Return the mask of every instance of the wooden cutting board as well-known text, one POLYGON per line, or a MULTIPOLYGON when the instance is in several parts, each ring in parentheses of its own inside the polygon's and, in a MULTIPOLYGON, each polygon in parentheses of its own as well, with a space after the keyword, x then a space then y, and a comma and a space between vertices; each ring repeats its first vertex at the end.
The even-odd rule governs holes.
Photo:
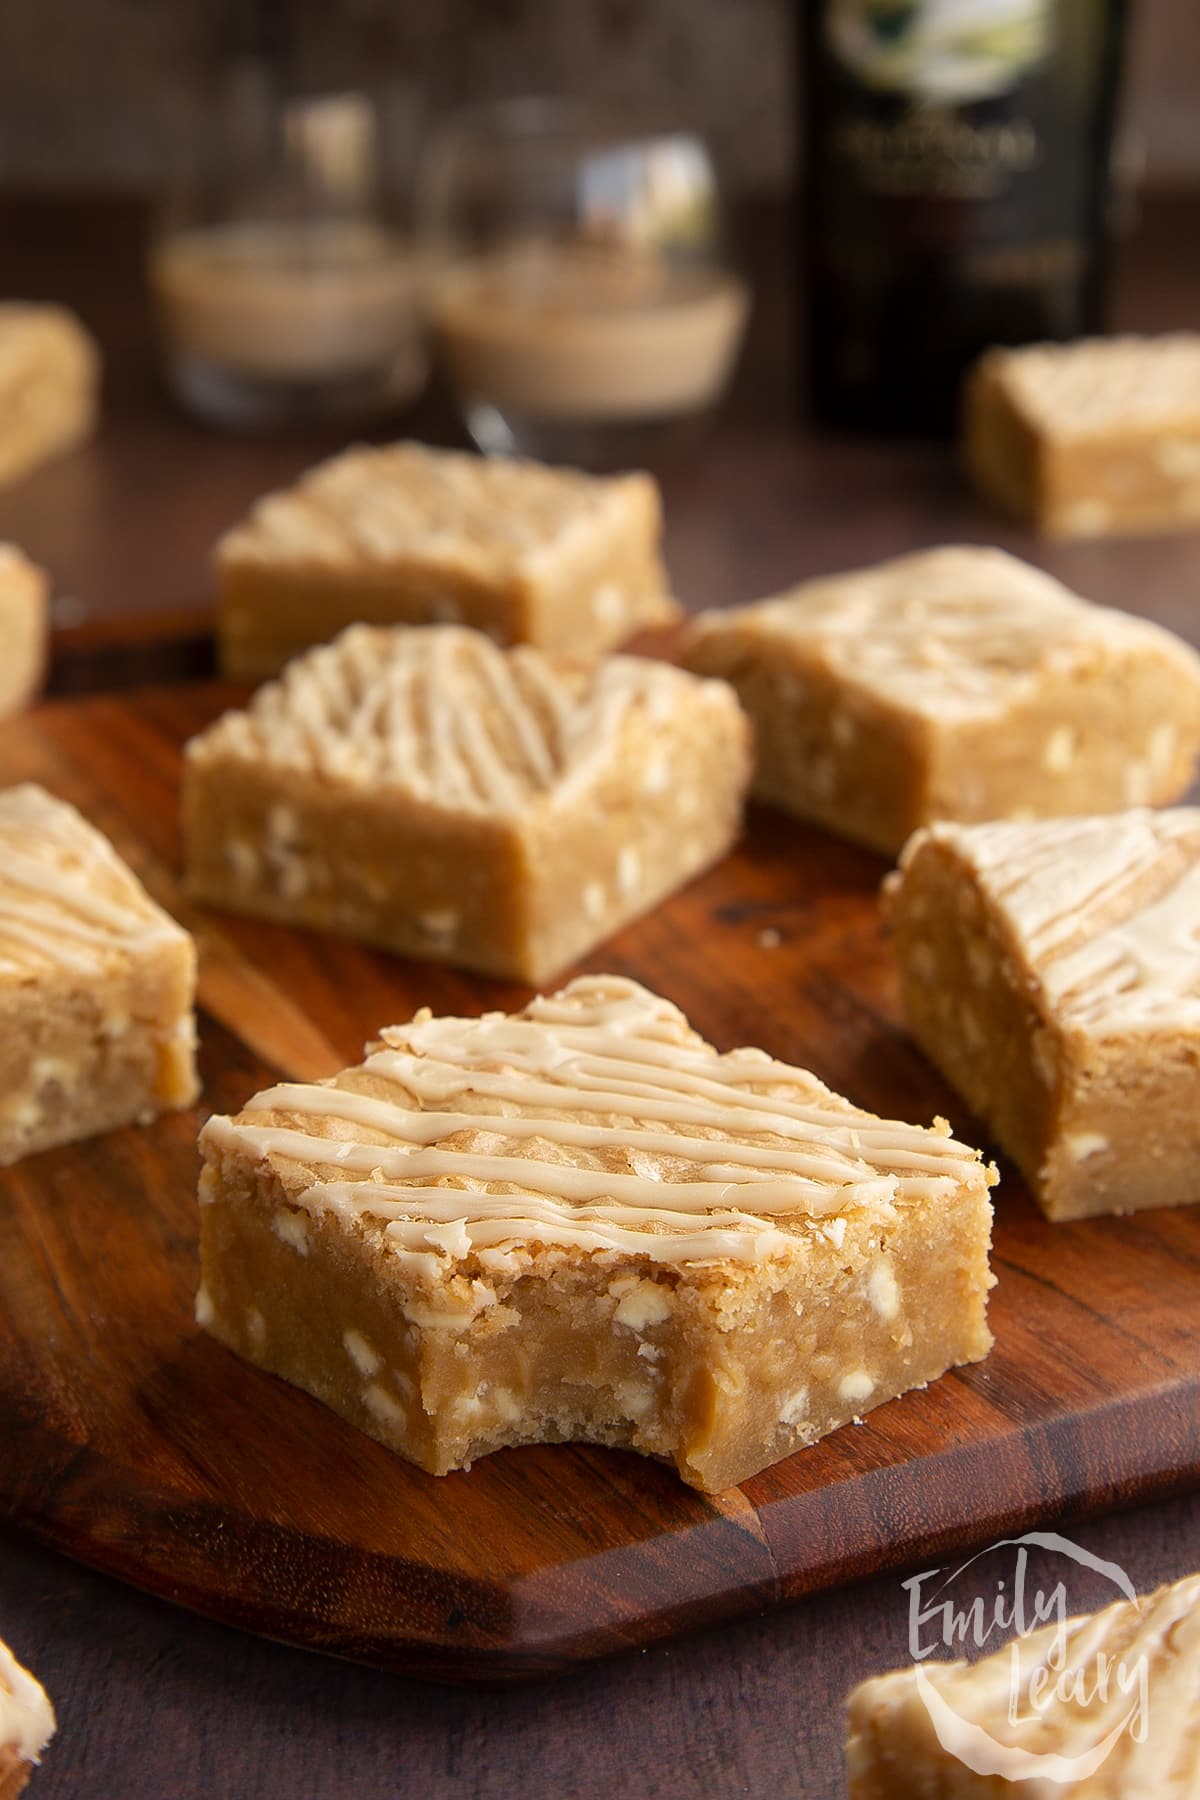
MULTIPOLYGON (((176 810, 180 744, 236 695, 211 687, 162 689, 50 707, 0 730, 0 783, 35 778, 84 809, 200 940, 204 1107, 0 1170, 0 1514, 81 1561, 218 1619, 296 1643, 435 1679, 501 1681, 529 1677, 883 1570, 917 1567, 1036 1522, 1065 1521, 1200 1484, 1200 1207, 1049 1227, 1008 1168, 998 1195, 991 1358, 887 1405, 718 1499, 685 1489, 668 1469, 631 1454, 567 1446, 506 1451, 439 1481, 405 1464, 296 1390, 239 1362, 194 1327, 196 1131, 206 1109, 230 1110, 278 1075, 312 1079, 358 1058, 365 1039, 421 1005, 465 1013, 524 1001, 526 990, 371 953, 335 939, 197 910, 179 896, 176 810)), ((751 1042, 802 1065, 875 1112, 926 1122, 942 1111, 969 1142, 980 1128, 901 1033, 875 895, 885 866, 871 855, 763 811, 727 863, 612 941, 585 966, 635 976, 674 999, 720 1048, 751 1042)))

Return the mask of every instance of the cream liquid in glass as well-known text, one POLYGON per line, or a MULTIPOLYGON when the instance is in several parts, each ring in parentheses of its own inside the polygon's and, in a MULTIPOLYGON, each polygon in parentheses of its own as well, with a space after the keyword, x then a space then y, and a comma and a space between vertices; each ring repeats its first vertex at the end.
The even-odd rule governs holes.
POLYGON ((366 223, 250 221, 186 230, 164 237, 151 254, 150 273, 168 353, 170 375, 182 398, 203 414, 246 423, 399 404, 415 395, 425 373, 416 258, 403 239, 366 223))
POLYGON ((657 433, 700 417, 715 404, 727 382, 748 311, 748 291, 736 275, 718 266, 671 259, 649 248, 546 240, 524 241, 452 264, 434 282, 431 309, 436 342, 473 434, 485 448, 571 456, 594 465, 607 441, 614 461, 636 446, 639 433, 657 433))

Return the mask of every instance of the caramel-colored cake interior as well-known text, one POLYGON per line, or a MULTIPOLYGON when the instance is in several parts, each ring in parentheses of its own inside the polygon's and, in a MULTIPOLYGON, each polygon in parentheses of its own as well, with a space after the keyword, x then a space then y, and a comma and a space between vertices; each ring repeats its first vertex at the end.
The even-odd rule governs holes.
POLYGON ((701 614, 689 632, 684 658, 694 670, 730 680, 754 723, 758 750, 754 790, 759 797, 887 854, 896 854, 913 830, 936 819, 981 820, 1019 816, 1061 816, 1178 799, 1192 779, 1200 744, 1200 655, 1159 626, 1080 599, 1048 575, 998 550, 954 545, 807 583, 779 597, 726 613, 701 614))
POLYGON ((1139 809, 1108 817, 964 827, 938 825, 909 844, 888 893, 906 1018, 915 1037, 1019 1164, 1046 1213, 1056 1219, 1200 1201, 1200 821, 1200 809, 1178 808, 1155 813, 1139 809))
POLYGON ((415 1020, 387 1031, 364 1064, 325 1084, 269 1089, 234 1119, 212 1119, 203 1134, 201 1321, 239 1353, 316 1394, 361 1428, 437 1474, 505 1445, 565 1438, 627 1446, 671 1460, 689 1483, 722 1489, 899 1393, 987 1352, 989 1172, 946 1132, 874 1119, 812 1078, 753 1049, 718 1055, 670 1004, 625 979, 582 978, 517 1015, 415 1020))
POLYGON ((0 792, 0 1166, 40 1149, 77 1140, 190 1103, 198 1092, 192 1007, 196 957, 190 937, 152 901, 106 839, 72 807, 27 783, 0 792))

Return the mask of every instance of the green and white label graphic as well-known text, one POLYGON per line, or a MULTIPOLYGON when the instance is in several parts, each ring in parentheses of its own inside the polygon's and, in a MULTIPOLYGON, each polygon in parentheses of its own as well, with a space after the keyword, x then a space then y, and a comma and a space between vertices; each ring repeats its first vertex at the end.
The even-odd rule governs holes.
POLYGON ((863 85, 883 93, 903 94, 919 102, 957 105, 1008 93, 1052 48, 1052 0, 829 0, 826 30, 828 46, 835 58, 863 85))

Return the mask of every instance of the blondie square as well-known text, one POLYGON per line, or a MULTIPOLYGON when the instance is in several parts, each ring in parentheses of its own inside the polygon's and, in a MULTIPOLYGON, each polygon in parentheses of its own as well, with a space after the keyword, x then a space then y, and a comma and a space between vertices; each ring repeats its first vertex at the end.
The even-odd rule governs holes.
POLYGON ((46 576, 13 545, 0 542, 0 719, 26 708, 39 692, 45 672, 48 635, 48 586, 46 576))
POLYGON ((45 1691, 29 1671, 20 1665, 4 1643, 0 1641, 0 1800, 17 1800, 56 1729, 54 1712, 45 1691))
POLYGON ((8 301, 0 304, 0 484, 15 482, 42 463, 82 442, 94 428, 101 362, 95 344, 79 320, 62 306, 8 301))
POLYGON ((308 1390, 361 1429, 436 1475, 508 1444, 574 1440, 629 1447, 673 1462, 685 1482, 712 1492, 730 1486, 896 1395, 985 1354, 991 1171, 947 1132, 877 1119, 826 1089, 814 1076, 748 1048, 721 1055, 691 1030, 679 1009, 627 979, 584 977, 515 1015, 436 1019, 427 1012, 383 1033, 363 1064, 321 1084, 274 1087, 202 1131, 200 1322, 240 1355, 308 1390))
POLYGON ((1083 601, 1042 572, 994 548, 945 547, 802 585, 788 593, 733 612, 702 614, 691 628, 683 655, 689 667, 731 681, 755 725, 758 753, 754 792, 761 798, 893 856, 916 827, 933 820, 1065 815, 1175 800, 1188 789, 1200 743, 1200 654, 1159 626, 1083 601))
POLYGON ((668 623, 677 615, 660 555, 661 507, 656 483, 645 473, 606 478, 509 459, 493 459, 404 443, 382 448, 355 448, 312 469, 293 488, 266 497, 216 545, 220 666, 229 677, 254 681, 273 675, 297 652, 331 639, 349 623, 460 623, 483 630, 500 643, 527 642, 549 650, 597 656, 644 626, 668 623))
POLYGON ((1200 1201, 1200 808, 1135 810, 1109 817, 976 826, 937 825, 915 836, 885 887, 905 1013, 914 1037, 1018 1163, 1046 1214, 1054 1220, 1200 1201))
POLYGON ((1092 1800, 1129 1800, 1154 1794, 1160 1800, 1193 1800, 1200 1791, 1200 1576, 1191 1576, 1136 1600, 1120 1600, 1096 1614, 1047 1623, 975 1663, 926 1661, 861 1683, 848 1698, 847 1764, 849 1800, 1092 1800))
POLYGON ((355 627, 294 663, 243 712, 227 714, 187 747, 184 786, 184 833, 189 891, 209 903, 351 935, 394 951, 540 983, 723 855, 737 835, 750 762, 749 727, 730 688, 645 659, 614 657, 597 665, 548 657, 525 645, 504 652, 482 634, 459 627, 355 627))
POLYGON ((0 1166, 51 1146, 71 1142, 190 1103, 198 1092, 194 1063, 194 950, 190 937, 154 904, 108 842, 75 809, 30 783, 0 791, 0 1166))
POLYGON ((965 404, 965 450, 968 467, 979 490, 1001 507, 1051 536, 1086 536, 1200 526, 1200 334, 1182 332, 1153 338, 1127 336, 988 351, 968 377, 965 404))

